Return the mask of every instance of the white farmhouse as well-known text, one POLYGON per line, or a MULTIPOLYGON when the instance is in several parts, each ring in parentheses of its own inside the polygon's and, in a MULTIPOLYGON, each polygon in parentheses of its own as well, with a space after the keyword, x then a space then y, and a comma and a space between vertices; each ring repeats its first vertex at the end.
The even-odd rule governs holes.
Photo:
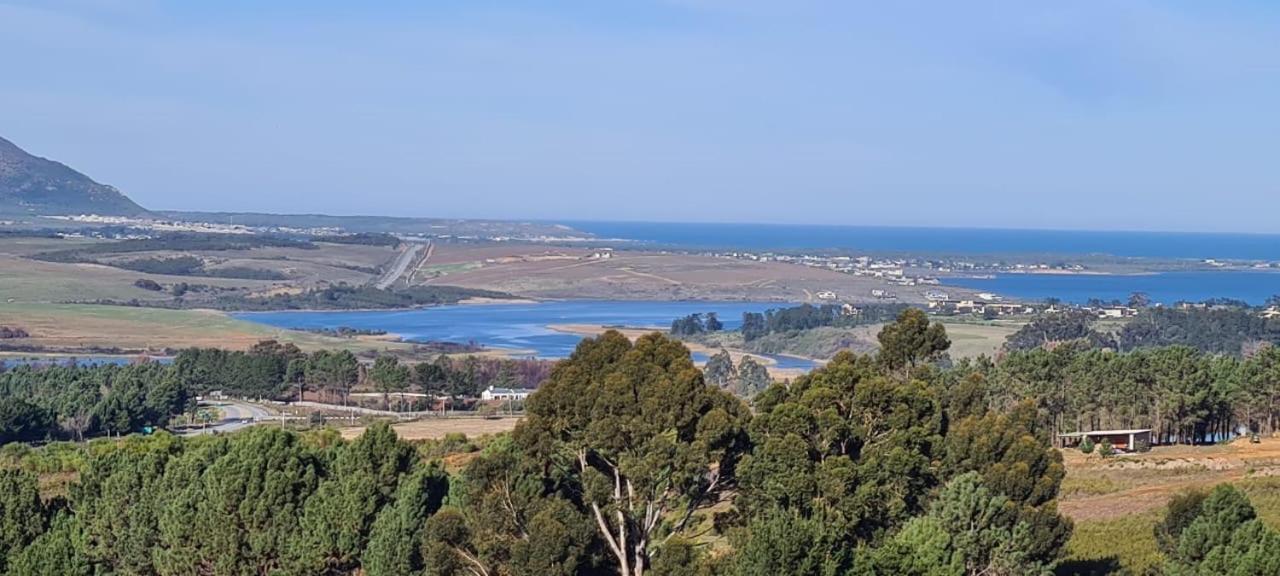
POLYGON ((524 401, 532 392, 532 390, 526 389, 498 388, 491 385, 485 390, 481 392, 480 398, 485 401, 500 400, 509 400, 524 401))

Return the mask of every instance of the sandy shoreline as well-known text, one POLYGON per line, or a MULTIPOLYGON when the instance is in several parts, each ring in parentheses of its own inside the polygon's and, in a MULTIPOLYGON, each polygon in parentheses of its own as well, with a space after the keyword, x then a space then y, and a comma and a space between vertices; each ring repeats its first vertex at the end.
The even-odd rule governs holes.
POLYGON ((526 298, 502 298, 480 297, 472 297, 457 302, 458 305, 489 305, 512 304, 537 304, 542 301, 526 298))

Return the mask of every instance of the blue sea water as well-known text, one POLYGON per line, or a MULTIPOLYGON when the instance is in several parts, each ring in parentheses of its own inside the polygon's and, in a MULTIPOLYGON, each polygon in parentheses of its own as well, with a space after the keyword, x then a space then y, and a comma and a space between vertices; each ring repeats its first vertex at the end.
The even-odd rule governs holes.
POLYGON ((946 284, 970 288, 1022 300, 1042 300, 1050 297, 1073 303, 1083 303, 1093 298, 1109 301, 1114 300, 1127 301, 1132 292, 1144 292, 1155 302, 1171 304, 1181 301, 1198 302, 1213 298, 1225 298, 1241 300, 1258 306, 1274 295, 1280 295, 1280 272, 1210 271, 1194 272, 1177 272, 1143 275, 1000 274, 991 279, 961 278, 945 279, 946 284))
POLYGON ((564 224, 603 238, 630 240, 657 245, 697 248, 731 248, 755 250, 805 250, 844 249, 874 252, 909 252, 943 254, 1056 254, 1067 255, 1100 254, 1130 257, 1173 259, 1232 259, 1280 261, 1280 235, 1207 233, 1079 231, 851 226, 691 223, 603 222, 577 221, 564 224))
MULTIPOLYGON (((487 347, 532 350, 535 356, 546 358, 564 358, 570 354, 582 338, 577 335, 551 330, 548 325, 571 324, 661 328, 669 327, 672 320, 693 313, 715 312, 728 330, 740 325, 743 312, 761 312, 786 305, 778 303, 740 302, 569 301, 444 306, 410 310, 382 311, 295 311, 240 313, 235 317, 276 327, 309 329, 346 327, 383 330, 411 341, 444 341, 462 343, 473 342, 487 347)), ((773 356, 779 367, 808 369, 815 364, 807 359, 784 356, 773 356)), ((695 360, 704 361, 706 356, 695 354, 695 360)))

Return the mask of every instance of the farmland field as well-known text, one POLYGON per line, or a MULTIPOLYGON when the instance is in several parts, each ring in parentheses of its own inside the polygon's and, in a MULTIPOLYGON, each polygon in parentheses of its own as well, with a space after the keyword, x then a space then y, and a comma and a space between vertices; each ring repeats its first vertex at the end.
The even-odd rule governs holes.
POLYGON ((1131 455, 1104 460, 1096 456, 1086 456, 1075 450, 1064 450, 1068 472, 1059 501, 1059 510, 1074 520, 1076 527, 1066 552, 1071 563, 1068 567, 1081 570, 1090 569, 1105 573, 1104 568, 1118 568, 1138 575, 1156 566, 1161 558, 1155 544, 1153 530, 1169 500, 1179 492, 1194 489, 1207 489, 1224 482, 1235 484, 1249 496, 1261 519, 1274 527, 1280 528, 1280 439, 1270 437, 1255 445, 1241 439, 1229 445, 1156 447, 1146 454, 1131 455), (1113 543, 1124 540, 1127 545, 1118 547, 1113 543))
POLYGON ((30 338, 20 339, 21 344, 70 351, 94 347, 136 349, 159 351, 165 348, 200 347, 220 347, 232 349, 244 349, 263 339, 271 338, 294 343, 305 349, 334 348, 354 349, 409 348, 405 344, 367 339, 334 338, 298 331, 275 329, 250 322, 234 319, 219 312, 199 310, 173 310, 101 305, 9 303, 0 305, 0 325, 21 327, 31 334, 30 338))
MULTIPOLYGON (((431 418, 396 424, 392 426, 400 438, 408 440, 422 440, 442 438, 449 434, 463 434, 469 437, 476 437, 491 434, 497 434, 511 431, 520 419, 513 417, 502 418, 431 418)), ((365 431, 364 427, 341 428, 342 437, 349 439, 357 437, 365 431)))

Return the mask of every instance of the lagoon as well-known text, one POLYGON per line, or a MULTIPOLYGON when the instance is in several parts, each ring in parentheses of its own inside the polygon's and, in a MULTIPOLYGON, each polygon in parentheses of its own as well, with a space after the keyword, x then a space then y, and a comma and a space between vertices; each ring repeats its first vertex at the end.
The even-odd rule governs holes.
MULTIPOLYGON (((451 305, 409 310, 377 311, 294 311, 239 313, 234 317, 280 328, 312 329, 345 327, 383 330, 412 342, 443 341, 461 343, 473 342, 486 347, 525 351, 532 356, 556 359, 570 356, 582 336, 554 330, 549 326, 573 324, 666 329, 674 319, 690 314, 715 312, 728 330, 737 329, 744 312, 758 312, 790 305, 777 302, 701 302, 613 301, 584 300, 451 305)), ((780 368, 813 368, 815 363, 806 359, 783 356, 770 356, 780 368)), ((706 360, 699 353, 694 360, 706 360)))
POLYGON ((1133 292, 1145 292, 1153 302, 1172 304, 1180 301, 1197 302, 1218 298, 1241 300, 1254 305, 1261 305, 1271 296, 1280 294, 1280 272, 1260 271, 1197 271, 1134 275, 1077 274, 1000 274, 993 278, 949 278, 944 280, 945 284, 989 292, 1020 300, 1043 300, 1047 298, 1057 298, 1065 302, 1081 304, 1093 298, 1109 301, 1114 300, 1126 301, 1133 292))

